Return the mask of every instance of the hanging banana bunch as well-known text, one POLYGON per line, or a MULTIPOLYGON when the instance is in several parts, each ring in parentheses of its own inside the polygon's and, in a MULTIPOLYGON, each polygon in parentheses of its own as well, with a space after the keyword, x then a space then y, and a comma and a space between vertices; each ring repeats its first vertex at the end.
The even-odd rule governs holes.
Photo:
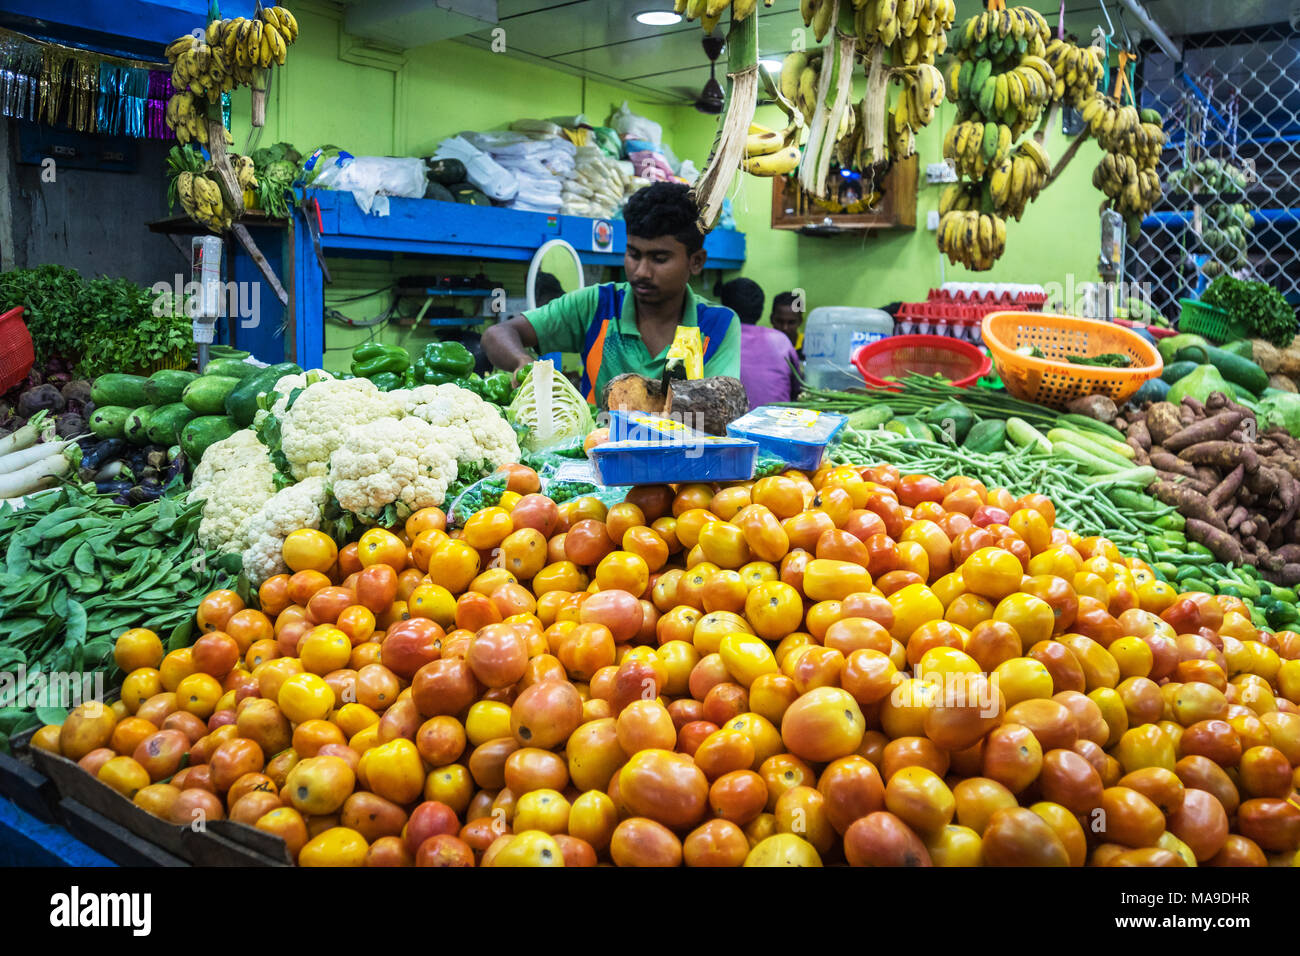
POLYGON ((1053 98, 1080 110, 1094 96, 1105 75, 1106 52, 1103 48, 1095 46, 1084 48, 1059 38, 1055 38, 1048 44, 1044 57, 1057 75, 1053 98))
POLYGON ((1056 97, 1060 78, 1045 55, 1052 35, 1044 16, 1030 7, 986 10, 969 19, 956 34, 956 58, 948 67, 947 96, 957 107, 956 123, 944 134, 943 154, 967 182, 947 187, 942 198, 938 245, 950 260, 977 271, 988 270, 1005 250, 1006 221, 1012 217, 1018 221, 1051 177, 1051 162, 1043 146, 1033 137, 1022 139, 1037 123, 1056 97))
POLYGON ((934 64, 936 57, 945 53, 948 47, 947 32, 956 21, 955 0, 855 0, 854 28, 862 48, 878 43, 891 50, 892 64, 896 67, 906 67, 921 64, 934 64))
MULTIPOLYGON (((675 0, 675 12, 692 21, 699 19, 706 34, 712 34, 718 25, 723 15, 730 9, 733 23, 743 21, 755 12, 758 0, 675 0)), ((764 0, 764 5, 770 7, 775 0, 764 0)))
POLYGON ((209 144, 206 123, 208 104, 217 104, 224 94, 244 85, 265 91, 266 73, 273 65, 285 65, 287 48, 298 38, 298 23, 292 13, 283 7, 260 7, 254 18, 217 19, 209 22, 202 38, 187 34, 171 42, 164 51, 172 69, 172 84, 180 91, 169 100, 165 118, 181 143, 209 144))
POLYGON ((1106 151, 1094 172, 1092 184, 1108 198, 1111 207, 1127 218, 1129 242, 1135 242, 1140 232, 1142 222, 1164 195, 1157 168, 1166 138, 1159 113, 1151 109, 1138 110, 1132 105, 1121 106, 1100 94, 1085 106, 1084 115, 1099 142, 1106 151))

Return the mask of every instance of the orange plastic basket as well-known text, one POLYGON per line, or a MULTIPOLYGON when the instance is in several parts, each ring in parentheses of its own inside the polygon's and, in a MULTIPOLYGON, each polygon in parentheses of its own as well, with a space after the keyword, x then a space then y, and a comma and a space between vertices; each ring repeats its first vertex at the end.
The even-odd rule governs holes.
POLYGON ((34 348, 30 334, 23 320, 24 308, 20 306, 0 314, 0 394, 25 380, 34 363, 34 348))
POLYGON ((982 336, 992 355, 999 375, 1008 391, 1017 398, 1060 409, 1073 399, 1104 393, 1119 405, 1126 401, 1148 380, 1160 375, 1164 365, 1156 347, 1131 330, 1106 322, 1057 315, 1023 312, 994 312, 983 319, 982 336), (1116 352, 1131 356, 1136 364, 1129 368, 1108 368, 1076 365, 1067 361, 1066 356, 1092 356, 1116 352), (1026 346, 1036 346, 1047 358, 1036 358, 1016 352, 1026 346))

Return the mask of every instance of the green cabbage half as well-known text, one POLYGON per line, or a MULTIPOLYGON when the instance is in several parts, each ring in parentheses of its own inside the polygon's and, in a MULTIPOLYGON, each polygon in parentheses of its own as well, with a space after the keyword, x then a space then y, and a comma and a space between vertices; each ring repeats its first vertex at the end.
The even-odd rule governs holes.
POLYGON ((507 411, 507 418, 512 424, 524 426, 529 430, 520 442, 525 450, 535 452, 545 450, 586 435, 593 429, 594 423, 589 406, 584 398, 554 366, 550 360, 534 362, 507 411))

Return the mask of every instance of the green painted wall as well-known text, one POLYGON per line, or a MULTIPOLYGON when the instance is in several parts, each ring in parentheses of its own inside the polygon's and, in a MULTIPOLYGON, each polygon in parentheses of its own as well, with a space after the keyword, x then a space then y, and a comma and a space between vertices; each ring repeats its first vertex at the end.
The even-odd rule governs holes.
MULTIPOLYGON (((879 232, 869 237, 845 235, 818 238, 770 228, 772 191, 769 181, 743 176, 733 190, 733 205, 738 227, 748 235, 748 257, 744 274, 758 281, 769 295, 797 287, 805 289, 810 307, 825 305, 882 306, 894 301, 923 301, 929 289, 951 282, 1064 283, 1066 275, 1073 272, 1076 282, 1097 281, 1098 209, 1103 197, 1091 185, 1092 171, 1102 154, 1093 140, 1086 143, 1059 179, 1028 209, 1022 222, 1008 224, 1007 252, 991 272, 977 274, 952 265, 938 251, 935 234, 924 228, 928 211, 937 208, 942 187, 924 184, 924 165, 942 161, 943 131, 954 121, 955 107, 945 102, 936 121, 917 138, 923 179, 919 190, 916 229, 879 232)), ((674 147, 702 164, 714 136, 712 119, 681 109, 674 147)), ((776 106, 760 109, 755 121, 772 128, 784 128, 785 117, 776 106)), ((1059 123, 1046 145, 1052 158, 1063 154, 1071 141, 1060 134, 1059 123)))
MULTIPOLYGON (((628 96, 619 89, 453 42, 434 44, 393 59, 348 48, 337 10, 307 2, 296 8, 302 31, 285 67, 277 70, 268 105, 268 125, 250 145, 247 94, 236 96, 233 124, 237 150, 287 139, 305 152, 328 143, 369 155, 430 155, 440 140, 464 129, 498 129, 517 119, 586 113, 592 122, 601 122, 628 96)), ((915 301, 945 281, 1036 282, 1094 281, 1097 277, 1097 210, 1102 198, 1089 182, 1100 151, 1089 141, 1065 173, 1028 211, 1023 222, 1009 224, 1007 253, 991 272, 977 275, 947 265, 925 225, 926 213, 937 206, 940 187, 921 186, 916 228, 864 237, 810 237, 770 229, 771 183, 741 175, 732 191, 736 221, 748 238, 748 263, 742 273, 757 280, 770 296, 787 288, 804 288, 810 305, 878 306, 893 301, 915 301)), ((391 263, 341 259, 326 300, 352 319, 376 316, 388 308, 388 295, 354 299, 358 292, 381 288, 402 272, 485 272, 515 295, 522 294, 524 267, 518 264, 399 257, 391 263)), ((632 109, 660 123, 674 152, 704 168, 717 120, 686 108, 631 100, 632 109)), ((375 333, 327 325, 327 367, 343 368, 349 348, 375 333)), ((953 106, 945 104, 936 122, 918 138, 922 164, 941 161, 942 128, 953 118, 953 106)), ((381 338, 419 348, 432 332, 389 326, 381 338)), ((758 121, 780 129, 785 119, 774 106, 759 111, 758 121)), ((1054 158, 1064 152, 1066 142, 1057 129, 1046 145, 1054 158)))

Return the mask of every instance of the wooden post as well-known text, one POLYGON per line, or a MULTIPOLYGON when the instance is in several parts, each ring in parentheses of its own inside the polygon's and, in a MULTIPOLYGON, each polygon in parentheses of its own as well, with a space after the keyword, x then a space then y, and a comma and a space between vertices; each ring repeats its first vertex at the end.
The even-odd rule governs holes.
POLYGON ((231 230, 243 246, 274 290, 282 305, 288 305, 288 294, 245 226, 241 223, 234 223, 231 230))

